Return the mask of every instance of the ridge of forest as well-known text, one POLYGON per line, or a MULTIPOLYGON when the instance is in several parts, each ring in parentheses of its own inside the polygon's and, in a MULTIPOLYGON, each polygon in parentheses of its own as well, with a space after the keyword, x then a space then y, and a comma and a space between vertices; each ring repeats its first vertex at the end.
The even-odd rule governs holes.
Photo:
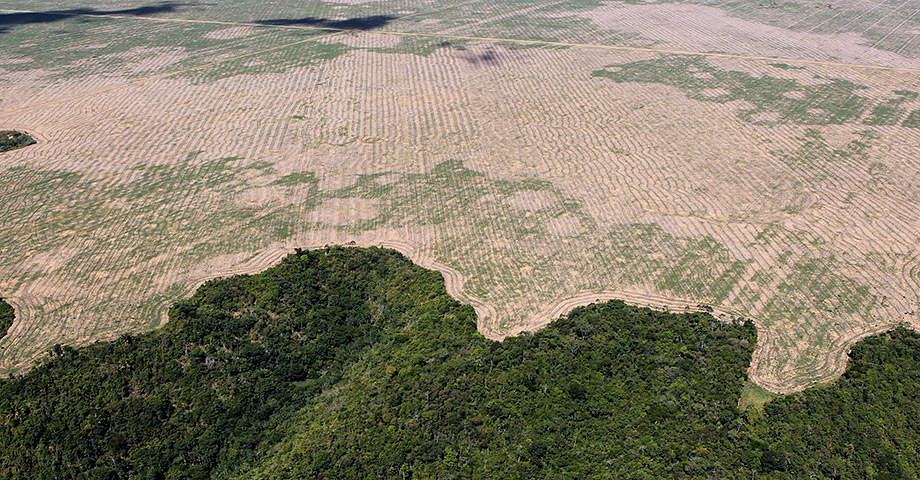
POLYGON ((4 337, 7 333, 13 322, 15 317, 15 312, 12 306, 0 298, 0 338, 4 337))
POLYGON ((541 330, 496 342, 477 333, 475 311, 447 296, 441 274, 418 267, 395 250, 333 247, 315 251, 299 250, 265 272, 210 281, 170 310, 170 322, 159 330, 80 348, 54 346, 49 362, 23 375, 0 381, 0 477, 13 479, 106 478, 668 478, 918 478, 920 461, 920 334, 903 328, 863 340, 852 349, 846 374, 832 382, 746 409, 738 407, 757 334, 751 322, 726 324, 705 313, 669 314, 614 301, 577 308, 541 330))

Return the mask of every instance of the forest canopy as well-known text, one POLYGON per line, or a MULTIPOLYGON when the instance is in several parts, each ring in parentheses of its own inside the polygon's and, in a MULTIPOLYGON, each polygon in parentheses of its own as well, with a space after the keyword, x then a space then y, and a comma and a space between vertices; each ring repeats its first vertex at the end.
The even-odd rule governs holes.
POLYGON ((15 313, 13 307, 1 298, 0 299, 0 338, 4 337, 13 323, 15 317, 15 313))
POLYGON ((211 281, 170 310, 170 322, 160 330, 78 349, 56 345, 47 364, 0 383, 0 478, 557 478, 917 478, 920 461, 920 335, 902 328, 861 342, 853 349, 847 374, 832 383, 776 399, 761 408, 738 409, 757 334, 751 322, 724 323, 706 313, 672 314, 611 302, 578 308, 539 331, 495 342, 477 333, 475 311, 448 297, 441 275, 421 268, 393 250, 332 247, 323 251, 298 251, 263 273, 211 281))
POLYGON ((6 130, 8 131, 0 131, 0 152, 3 152, 17 149, 37 143, 32 137, 25 133, 6 130))

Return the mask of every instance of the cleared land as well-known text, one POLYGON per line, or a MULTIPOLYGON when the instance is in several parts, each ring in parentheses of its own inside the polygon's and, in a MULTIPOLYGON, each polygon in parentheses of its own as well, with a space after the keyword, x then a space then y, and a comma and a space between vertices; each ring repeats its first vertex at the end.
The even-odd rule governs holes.
POLYGON ((712 306, 717 313, 754 319, 760 334, 750 377, 772 391, 795 391, 843 372, 846 349, 860 338, 903 322, 920 325, 920 16, 906 4, 821 9, 822 3, 787 3, 755 10, 749 5, 595 3, 591 2, 400 2, 159 6, 99 4, 91 10, 63 2, 14 2, 7 7, 43 13, 0 12, 0 128, 28 131, 39 144, 0 156, 0 294, 17 308, 17 320, 0 344, 0 372, 27 369, 53 343, 83 344, 159 326, 169 305, 208 278, 262 270, 296 247, 352 242, 398 248, 420 264, 445 272, 450 293, 478 308, 481 331, 494 338, 540 327, 573 306, 611 297, 672 310, 712 306), (700 26, 693 34, 673 36, 691 25, 700 26))

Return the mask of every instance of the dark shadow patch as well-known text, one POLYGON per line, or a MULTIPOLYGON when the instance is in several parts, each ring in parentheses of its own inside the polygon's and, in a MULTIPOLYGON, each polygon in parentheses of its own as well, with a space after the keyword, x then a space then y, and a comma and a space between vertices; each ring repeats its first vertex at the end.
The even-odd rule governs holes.
POLYGON ((40 12, 21 12, 0 14, 0 33, 4 33, 12 27, 33 24, 51 23, 76 17, 89 15, 100 16, 120 15, 127 16, 144 16, 172 12, 181 7, 193 5, 185 3, 166 2, 158 4, 118 10, 97 10, 93 8, 82 8, 63 10, 56 10, 40 12))
POLYGON ((498 66, 500 62, 498 56, 493 48, 491 47, 481 52, 472 52, 468 55, 463 56, 462 58, 469 63, 476 66, 498 66))
POLYGON ((386 25, 398 17, 386 15, 374 15, 376 16, 359 17, 348 19, 336 20, 314 17, 306 17, 298 19, 281 19, 259 20, 255 22, 263 25, 286 26, 308 26, 341 30, 358 30, 363 31, 375 29, 382 27, 386 25))

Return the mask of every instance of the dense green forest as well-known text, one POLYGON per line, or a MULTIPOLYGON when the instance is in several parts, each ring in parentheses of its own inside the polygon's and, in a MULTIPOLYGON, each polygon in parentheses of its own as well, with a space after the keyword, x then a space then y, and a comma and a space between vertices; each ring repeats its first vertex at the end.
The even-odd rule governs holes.
POLYGON ((160 330, 79 349, 54 347, 49 363, 0 384, 0 478, 621 478, 917 478, 920 461, 920 334, 902 329, 861 342, 852 352, 848 373, 835 382, 744 410, 737 408, 757 334, 751 323, 724 324, 707 314, 671 314, 610 302, 576 309, 540 331, 494 343, 476 332, 474 311, 448 297, 440 274, 419 268, 393 250, 334 248, 297 252, 262 274, 211 281, 170 311, 170 322, 160 330))
POLYGON ((13 307, 0 298, 0 338, 6 335, 14 320, 14 315, 15 315, 13 307))
POLYGON ((30 135, 21 132, 13 131, 0 131, 0 152, 3 152, 20 148, 37 143, 30 135))

